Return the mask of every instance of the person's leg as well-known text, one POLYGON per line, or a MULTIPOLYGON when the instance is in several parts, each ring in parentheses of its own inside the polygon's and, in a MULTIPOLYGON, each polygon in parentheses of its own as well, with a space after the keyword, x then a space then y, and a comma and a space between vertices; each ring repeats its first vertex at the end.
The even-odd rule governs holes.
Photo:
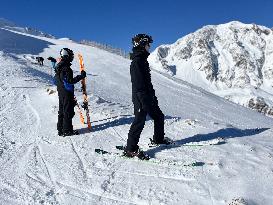
POLYGON ((72 96, 68 95, 64 97, 64 115, 63 128, 63 132, 66 133, 72 133, 73 131, 72 118, 73 118, 75 114, 74 109, 74 98, 72 98, 70 97, 72 96))
POLYGON ((134 120, 130 128, 128 135, 126 150, 132 152, 137 151, 138 147, 138 145, 137 145, 139 141, 140 135, 144 127, 146 118, 147 112, 143 110, 136 110, 136 107, 134 112, 135 116, 134 120))
POLYGON ((59 104, 58 119, 57 126, 58 134, 61 135, 62 135, 63 131, 63 123, 64 113, 63 98, 62 96, 59 96, 59 104))
POLYGON ((154 120, 154 134, 153 139, 155 143, 161 143, 163 141, 165 133, 164 132, 164 115, 158 105, 159 104, 154 104, 154 105, 149 107, 148 111, 148 115, 154 120))

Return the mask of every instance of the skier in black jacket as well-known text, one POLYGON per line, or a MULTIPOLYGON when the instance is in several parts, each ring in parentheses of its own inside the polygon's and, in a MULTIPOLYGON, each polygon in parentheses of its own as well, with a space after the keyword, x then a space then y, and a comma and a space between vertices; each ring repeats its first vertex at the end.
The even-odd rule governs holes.
POLYGON ((56 65, 55 70, 56 74, 55 75, 59 99, 59 104, 58 119, 57 128, 59 136, 67 136, 79 134, 76 130, 73 130, 72 119, 75 114, 74 107, 76 103, 74 99, 74 84, 86 77, 85 71, 82 71, 81 74, 73 78, 73 72, 70 66, 72 61, 73 61, 74 57, 73 51, 67 48, 63 48, 60 52, 61 57, 61 61, 56 65))
POLYGON ((152 141, 155 144, 169 144, 166 137, 164 139, 164 115, 160 109, 158 105, 158 101, 154 91, 153 86, 151 82, 151 76, 150 71, 149 64, 147 60, 149 53, 150 44, 153 42, 152 37, 145 34, 138 34, 132 39, 133 47, 133 52, 131 56, 132 61, 130 66, 130 70, 132 86, 132 99, 134 106, 134 113, 135 117, 130 129, 128 135, 127 145, 123 154, 128 157, 134 157, 136 156, 141 159, 147 159, 149 158, 144 152, 139 150, 138 144, 141 133, 144 127, 147 114, 154 120, 154 135, 152 141))

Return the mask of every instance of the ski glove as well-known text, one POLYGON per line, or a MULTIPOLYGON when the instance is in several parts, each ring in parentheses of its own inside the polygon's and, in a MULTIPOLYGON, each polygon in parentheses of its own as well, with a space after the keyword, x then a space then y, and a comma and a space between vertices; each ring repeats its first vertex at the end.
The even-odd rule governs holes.
POLYGON ((82 79, 83 78, 87 77, 86 76, 86 73, 83 69, 81 72, 82 79))

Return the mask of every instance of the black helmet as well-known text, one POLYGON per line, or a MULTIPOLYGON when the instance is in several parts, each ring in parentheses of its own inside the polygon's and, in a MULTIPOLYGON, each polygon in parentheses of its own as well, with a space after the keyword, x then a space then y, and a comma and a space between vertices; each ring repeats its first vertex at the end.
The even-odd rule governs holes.
POLYGON ((153 41, 152 36, 150 36, 146 34, 139 34, 135 35, 132 39, 133 48, 134 47, 139 47, 137 46, 143 47, 147 44, 149 43, 153 43, 153 41))
POLYGON ((72 50, 67 48, 63 48, 62 50, 61 48, 60 54, 62 59, 66 59, 70 62, 72 62, 74 58, 74 54, 72 50))

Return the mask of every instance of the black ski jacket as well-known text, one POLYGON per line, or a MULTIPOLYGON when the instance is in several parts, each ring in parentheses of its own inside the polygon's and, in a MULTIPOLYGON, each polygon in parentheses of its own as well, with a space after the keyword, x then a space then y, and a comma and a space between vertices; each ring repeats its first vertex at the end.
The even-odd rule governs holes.
POLYGON ((71 63, 66 61, 62 59, 56 66, 55 69, 55 79, 59 95, 72 95, 74 98, 74 84, 78 82, 84 78, 82 75, 77 75, 77 76, 73 78, 73 71, 70 66, 71 66, 71 63))
POLYGON ((155 94, 151 80, 151 76, 150 71, 149 64, 147 60, 149 53, 143 48, 135 47, 137 48, 133 48, 133 52, 131 56, 132 61, 130 67, 130 71, 132 86, 132 92, 133 102, 135 106, 140 106, 144 108, 149 105, 153 104, 155 99, 156 99, 155 94))

